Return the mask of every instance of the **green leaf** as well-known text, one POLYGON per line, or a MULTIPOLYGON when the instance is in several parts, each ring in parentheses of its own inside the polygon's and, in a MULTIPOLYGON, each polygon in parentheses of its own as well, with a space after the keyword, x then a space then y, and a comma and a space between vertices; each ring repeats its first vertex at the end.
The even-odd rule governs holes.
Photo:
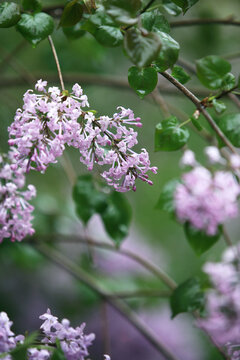
MULTIPOLYGON (((66 360, 66 358, 62 349, 61 350, 61 346, 57 343, 57 348, 55 348, 51 357, 51 360, 66 360)), ((58 342, 58 339, 57 340, 58 342)))
POLYGON ((191 78, 185 71, 182 67, 175 65, 173 68, 171 75, 176 79, 182 84, 184 84, 188 82, 191 78))
POLYGON ((173 2, 178 6, 182 8, 183 12, 184 15, 188 9, 189 10, 193 5, 199 1, 200 0, 172 0, 172 2, 173 2))
POLYGON ((205 301, 204 294, 202 290, 198 278, 190 278, 178 286, 173 292, 170 299, 170 303, 172 314, 172 318, 181 313, 188 312, 192 312, 196 310, 203 311, 205 301))
POLYGON ((172 16, 178 16, 182 11, 180 7, 175 4, 170 0, 162 0, 162 2, 161 7, 163 11, 172 16))
POLYGON ((159 53, 161 46, 161 42, 159 36, 155 33, 142 34, 139 29, 133 28, 127 31, 124 38, 124 47, 127 54, 133 63, 139 67, 149 66, 157 57, 159 53))
POLYGON ((226 109, 226 107, 225 103, 219 100, 213 99, 212 103, 215 110, 218 114, 219 114, 223 113, 226 109))
POLYGON ((179 127, 180 124, 175 116, 171 116, 160 123, 156 125, 155 136, 155 151, 173 151, 177 150, 181 148, 186 144, 189 137, 189 131, 186 129, 181 128, 183 127, 179 127))
POLYGON ((231 64, 225 60, 218 56, 212 55, 210 55, 196 61, 197 67, 197 75, 202 84, 208 88, 213 89, 218 89, 224 86, 224 81, 228 83, 230 79, 229 78, 229 74, 228 74, 231 69, 231 64))
POLYGON ((82 4, 79 3, 78 0, 73 0, 69 2, 68 2, 64 8, 60 21, 59 26, 66 27, 64 26, 69 27, 74 25, 80 21, 82 17, 83 13, 83 8, 82 4))
POLYGON ((228 114, 224 115, 218 119, 218 125, 223 132, 232 143, 235 147, 240 147, 240 113, 235 113, 237 114, 228 114))
POLYGON ((150 93, 154 90, 157 84, 158 80, 158 75, 156 71, 153 67, 149 67, 140 69, 134 66, 128 69, 128 80, 130 85, 136 92, 139 96, 141 98, 150 93))
POLYGON ((136 23, 137 21, 137 12, 140 10, 141 6, 141 0, 105 0, 103 4, 104 4, 105 7, 107 12, 114 20, 117 24, 122 25, 132 25, 136 23))
POLYGON ((236 83, 236 81, 235 76, 231 73, 229 73, 225 75, 222 81, 222 83, 221 88, 226 91, 228 91, 235 87, 236 83))
POLYGON ((168 22, 164 15, 163 15, 157 10, 153 10, 155 11, 147 12, 146 12, 141 15, 141 19, 142 25, 144 28, 150 32, 163 31, 161 32, 169 33, 170 31, 170 27, 168 22))
POLYGON ((128 234, 131 218, 131 208, 127 200, 123 194, 118 192, 112 192, 108 197, 108 205, 104 212, 101 213, 101 217, 103 221, 105 228, 107 232, 118 246, 128 234))
POLYGON ((30 42, 33 46, 35 46, 53 32, 54 28, 54 22, 52 17, 45 13, 42 12, 31 15, 29 14, 22 14, 20 20, 17 25, 17 30, 22 34, 24 38, 30 42))
POLYGON ((77 214, 83 222, 85 224, 87 224, 91 217, 96 213, 100 213, 104 211, 107 207, 107 195, 104 193, 96 189, 91 174, 86 174, 88 175, 79 176, 75 185, 73 188, 73 198, 75 202, 77 214))
POLYGON ((20 6, 13 2, 4 2, 0 4, 0 28, 8 28, 17 24, 17 23, 20 19, 20 6))
POLYGON ((221 233, 221 228, 219 228, 219 230, 217 234, 212 236, 208 235, 203 231, 197 229, 193 227, 188 223, 184 223, 184 231, 187 239, 190 245, 197 255, 200 255, 208 250, 219 240, 221 233))
POLYGON ((190 117, 190 118, 192 122, 192 123, 197 130, 199 131, 203 130, 203 128, 197 119, 193 116, 190 117))
POLYGON ((25 11, 27 11, 40 12, 42 8, 42 5, 40 1, 38 0, 22 0, 22 6, 25 11))
POLYGON ((123 40, 123 36, 119 28, 114 27, 105 25, 101 26, 96 30, 96 31, 94 35, 97 41, 102 45, 112 47, 120 45, 123 40))
POLYGON ((82 31, 81 22, 78 22, 78 23, 71 27, 63 27, 63 32, 68 39, 73 40, 77 39, 83 36, 86 32, 87 31, 83 30, 82 31))
POLYGON ((176 187, 180 184, 180 180, 178 179, 172 179, 164 186, 159 198, 156 208, 161 210, 165 211, 171 215, 174 215, 175 213, 174 194, 176 190, 176 187))
POLYGON ((120 45, 120 44, 123 40, 123 36, 121 31, 119 27, 116 27, 111 17, 106 14, 105 12, 100 9, 95 14, 91 15, 87 21, 82 28, 86 30, 92 34, 96 39, 98 42, 105 46, 109 46, 112 47, 120 45))
POLYGON ((178 58, 180 47, 177 41, 176 41, 168 34, 160 31, 156 33, 159 35, 162 45, 159 55, 157 59, 154 63, 156 67, 157 71, 162 72, 170 68, 174 65, 178 58))
POLYGON ((36 331, 25 338, 24 343, 19 345, 10 352, 11 356, 13 360, 26 360, 27 358, 27 352, 28 348, 33 347, 34 342, 35 343, 38 333, 36 331))

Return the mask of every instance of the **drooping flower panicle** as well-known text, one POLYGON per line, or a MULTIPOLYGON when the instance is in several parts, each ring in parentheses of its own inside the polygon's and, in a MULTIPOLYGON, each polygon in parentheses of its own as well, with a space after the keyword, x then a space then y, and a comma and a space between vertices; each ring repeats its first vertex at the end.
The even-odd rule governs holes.
POLYGON ((107 183, 118 191, 124 192, 136 188, 135 183, 137 178, 152 184, 148 177, 147 171, 157 172, 157 167, 151 167, 148 152, 143 148, 140 154, 133 151, 133 147, 137 144, 137 134, 131 126, 141 127, 140 117, 136 119, 132 110, 120 107, 113 117, 103 116, 96 118, 93 112, 82 110, 89 105, 87 96, 83 94, 81 87, 77 84, 73 86, 71 94, 63 93, 56 87, 51 87, 46 90, 47 82, 40 80, 36 83, 36 88, 41 94, 34 94, 30 89, 25 93, 23 108, 17 110, 14 121, 9 128, 9 144, 17 149, 16 159, 26 171, 33 169, 44 172, 50 163, 55 163, 62 154, 66 146, 72 146, 80 150, 80 161, 87 165, 88 170, 92 170, 95 163, 99 165, 104 165, 107 169, 102 172, 102 176, 106 179, 107 183))

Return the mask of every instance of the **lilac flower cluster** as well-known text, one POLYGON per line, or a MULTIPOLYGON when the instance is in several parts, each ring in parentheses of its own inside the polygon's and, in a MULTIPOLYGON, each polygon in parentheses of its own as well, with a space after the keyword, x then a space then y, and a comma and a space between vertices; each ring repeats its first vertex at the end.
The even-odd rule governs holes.
MULTIPOLYGON (((238 214, 238 209, 237 200, 240 193, 240 187, 238 183, 231 172, 222 170, 212 173, 206 168, 197 163, 193 153, 189 150, 187 150, 182 159, 182 164, 185 165, 192 166, 192 170, 186 173, 182 177, 182 181, 177 187, 174 195, 176 214, 181 223, 188 222, 195 228, 203 231, 210 235, 214 235, 217 233, 219 225, 223 224, 228 219, 236 217, 238 214)), ((212 163, 221 160, 214 149, 208 149, 206 152, 212 163)))
POLYGON ((24 336, 20 335, 16 336, 15 335, 11 330, 12 323, 5 312, 0 312, 0 356, 6 353, 6 356, 0 357, 5 360, 9 360, 12 358, 7 354, 11 351, 16 347, 18 343, 22 343, 24 339, 24 336))
POLYGON ((52 315, 49 308, 46 313, 40 316, 40 319, 45 321, 40 328, 44 332, 45 338, 41 341, 47 345, 47 344, 51 345, 56 344, 56 340, 59 339, 61 348, 64 353, 67 360, 84 360, 85 357, 89 355, 88 348, 92 343, 95 338, 95 334, 84 335, 83 331, 85 327, 85 324, 83 324, 79 327, 74 328, 70 326, 69 320, 63 319, 60 324, 58 318, 52 315))
MULTIPOLYGON (((30 348, 28 350, 28 360, 48 360, 52 355, 58 341, 65 356, 66 360, 83 360, 89 355, 88 348, 92 343, 95 338, 94 334, 85 335, 83 332, 85 324, 75 328, 71 327, 69 320, 65 319, 59 322, 57 317, 52 315, 49 308, 46 313, 40 316, 40 319, 44 321, 40 328, 45 336, 42 340, 42 343, 45 348, 41 346, 30 348)), ((0 358, 7 360, 13 359, 9 353, 20 343, 24 343, 24 336, 20 335, 17 336, 10 330, 12 323, 5 312, 0 312, 0 358)), ((109 355, 104 355, 104 360, 111 360, 109 355)))
POLYGON ((33 185, 28 185, 27 189, 23 191, 25 183, 25 178, 24 169, 20 167, 16 161, 14 149, 10 149, 7 155, 1 155, 0 158, 0 244, 4 238, 9 238, 13 241, 20 241, 27 235, 32 235, 34 232, 31 222, 33 218, 32 213, 34 207, 27 202, 36 196, 36 191, 33 185))
POLYGON ((204 272, 208 274, 212 284, 213 288, 207 292, 206 296, 207 306, 207 317, 198 321, 198 326, 207 331, 218 345, 227 349, 228 355, 233 359, 240 359, 240 278, 240 269, 239 256, 240 246, 228 248, 224 253, 221 262, 217 263, 206 263, 203 268, 204 272))
POLYGON ((133 146, 137 144, 137 134, 131 126, 141 127, 140 117, 136 119, 132 110, 119 107, 118 112, 114 114, 112 118, 105 116, 95 117, 94 112, 82 110, 89 105, 87 97, 83 93, 81 88, 77 83, 73 86, 71 94, 63 93, 56 87, 50 87, 46 90, 47 82, 39 80, 35 87, 41 93, 35 94, 29 89, 24 96, 24 104, 22 109, 18 109, 13 123, 9 128, 9 145, 17 147, 17 160, 27 171, 33 169, 44 172, 50 163, 57 162, 56 158, 61 156, 66 146, 72 146, 80 150, 80 161, 86 165, 88 170, 92 170, 95 163, 109 167, 102 174, 106 181, 118 191, 124 192, 131 189, 135 190, 135 180, 138 178, 152 185, 152 183, 148 178, 147 171, 157 172, 157 167, 151 167, 148 152, 143 148, 140 154, 133 151, 133 146))

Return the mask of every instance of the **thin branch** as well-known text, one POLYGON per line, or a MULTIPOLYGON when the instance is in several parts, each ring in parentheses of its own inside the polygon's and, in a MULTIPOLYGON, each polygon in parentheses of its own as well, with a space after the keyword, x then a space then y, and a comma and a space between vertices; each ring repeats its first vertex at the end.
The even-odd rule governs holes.
POLYGON ((166 102, 161 95, 159 91, 159 88, 156 88, 151 94, 152 97, 154 101, 160 108, 164 117, 168 118, 171 115, 167 104, 166 102))
POLYGON ((58 58, 56 50, 51 36, 49 34, 48 39, 53 53, 57 68, 59 78, 62 90, 63 91, 65 90, 62 74, 59 61, 58 58))
POLYGON ((73 186, 75 185, 77 176, 75 170, 69 157, 66 152, 65 152, 61 158, 60 161, 64 171, 72 187, 73 186))
POLYGON ((137 316, 130 308, 126 303, 116 298, 109 298, 107 293, 100 287, 92 277, 79 267, 70 260, 64 256, 59 252, 50 247, 43 244, 39 244, 35 246, 39 252, 62 269, 63 269, 78 280, 82 282, 96 293, 117 311, 133 325, 157 351, 165 357, 165 359, 172 360, 178 360, 155 336, 137 316))
POLYGON ((195 19, 187 19, 176 21, 170 22, 170 26, 173 27, 182 27, 200 25, 223 25, 236 26, 240 26, 240 21, 236 21, 231 17, 232 18, 222 19, 203 18, 195 19))
POLYGON ((16 57, 17 53, 19 53, 26 45, 28 43, 24 40, 20 42, 11 52, 6 55, 0 63, 0 74, 4 70, 6 66, 8 66, 10 61, 14 58, 16 57))
POLYGON ((150 0, 144 8, 142 9, 140 13, 142 14, 147 11, 154 2, 156 0, 150 0))
MULTIPOLYGON (((115 252, 119 254, 127 257, 131 259, 139 264, 153 274, 163 282, 169 289, 173 290, 178 286, 172 278, 171 278, 158 266, 143 258, 139 255, 134 252, 134 253, 129 250, 121 248, 117 249, 114 245, 106 243, 107 242, 96 241, 90 238, 86 239, 75 235, 58 235, 57 243, 63 242, 68 243, 80 243, 86 245, 88 244, 95 247, 106 250, 115 252)), ((51 243, 55 241, 56 235, 50 235, 46 236, 42 236, 39 240, 32 238, 30 238, 28 242, 31 244, 39 243, 39 241, 43 241, 51 243)), ((27 240, 24 241, 27 242, 27 240)))
POLYGON ((101 311, 102 323, 102 327, 103 345, 103 353, 106 354, 111 355, 111 351, 110 332, 109 326, 108 311, 108 305, 106 301, 103 301, 101 305, 101 311))
POLYGON ((223 225, 222 230, 223 237, 227 245, 228 246, 232 247, 233 245, 233 244, 227 232, 225 227, 223 225))
MULTIPOLYGON (((64 74, 65 83, 72 84, 77 82, 83 85, 91 85, 105 87, 109 87, 119 89, 123 89, 129 91, 134 94, 133 90, 129 86, 127 79, 122 77, 105 75, 90 74, 82 73, 70 74, 64 74)), ((21 86, 25 86, 27 82, 23 79, 18 77, 9 76, 5 77, 0 77, 0 89, 5 88, 21 86)), ((158 87, 162 94, 163 93, 169 95, 178 96, 179 94, 173 87, 162 85, 158 87)), ((205 97, 209 95, 209 92, 202 88, 196 87, 191 87, 190 90, 200 96, 205 97)), ((57 75, 52 73, 47 73, 49 74, 44 74, 44 78, 48 80, 49 83, 56 83, 60 80, 57 75)), ((33 74, 35 79, 43 78, 43 74, 37 73, 33 74)))
POLYGON ((230 150, 232 153, 237 154, 236 150, 235 149, 231 143, 227 138, 222 131, 217 125, 211 116, 202 104, 200 100, 190 91, 183 85, 177 80, 173 77, 167 72, 165 71, 166 72, 161 72, 161 74, 183 93, 186 97, 190 99, 197 108, 203 115, 206 119, 215 132, 220 138, 223 142, 230 150))
POLYGON ((110 297, 127 298, 135 298, 144 297, 149 298, 153 297, 162 298, 168 298, 171 296, 172 292, 168 290, 164 290, 140 289, 139 290, 127 291, 128 290, 124 291, 115 292, 112 294, 107 295, 110 297))

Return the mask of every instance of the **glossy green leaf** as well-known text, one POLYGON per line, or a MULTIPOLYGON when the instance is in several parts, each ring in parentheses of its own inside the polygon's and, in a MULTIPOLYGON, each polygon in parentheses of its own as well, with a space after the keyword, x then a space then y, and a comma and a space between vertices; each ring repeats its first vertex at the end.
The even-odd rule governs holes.
POLYGON ((175 65, 173 68, 171 75, 176 79, 182 84, 184 84, 188 82, 191 78, 185 71, 182 67, 175 65))
POLYGON ((139 29, 134 28, 130 28, 126 33, 124 39, 124 47, 127 54, 132 62, 139 67, 149 66, 158 56, 161 46, 160 37, 155 33, 142 34, 139 29))
POLYGON ((22 14, 20 20, 17 25, 17 30, 22 34, 24 38, 30 42, 31 44, 35 46, 53 32, 54 28, 54 23, 53 18, 49 15, 45 13, 40 12, 32 15, 28 14, 22 14))
POLYGON ((37 0, 22 0, 22 5, 24 10, 27 11, 40 12, 42 8, 42 6, 41 1, 37 0))
POLYGON ((139 96, 141 98, 150 93, 154 90, 157 84, 158 80, 158 76, 157 72, 153 67, 149 67, 140 69, 134 66, 128 69, 128 80, 130 85, 136 92, 139 96))
POLYGON ((101 213, 106 209, 107 205, 107 195, 101 191, 97 190, 94 184, 92 176, 89 174, 87 175, 79 176, 75 185, 73 189, 73 197, 76 207, 76 212, 79 217, 83 222, 85 224, 87 224, 91 217, 96 213, 101 213))
POLYGON ((218 114, 219 114, 223 113, 226 109, 226 106, 224 102, 219 100, 213 99, 212 103, 215 110, 218 114))
POLYGON ((0 5, 0 28, 8 28, 17 24, 17 23, 20 19, 20 9, 19 5, 13 2, 2 2, 0 5))
POLYGON ((177 15, 181 14, 182 10, 180 7, 175 4, 170 0, 162 0, 162 4, 159 6, 161 6, 161 10, 168 14, 172 16, 179 16, 177 15))
POLYGON ((168 213, 172 215, 176 214, 175 213, 174 194, 176 190, 176 187, 180 184, 180 180, 178 179, 172 179, 164 186, 160 195, 156 208, 167 212, 168 213))
POLYGON ((144 28, 150 32, 163 31, 161 32, 169 33, 170 31, 170 27, 168 22, 165 16, 161 14, 158 10, 153 10, 155 11, 147 12, 146 12, 141 15, 141 19, 142 25, 144 28))
POLYGON ((63 27, 63 31, 65 35, 68 39, 73 40, 77 39, 83 36, 86 32, 87 31, 83 30, 82 31, 81 22, 78 22, 78 23, 71 27, 63 27))
POLYGON ((235 113, 237 114, 228 114, 221 116, 218 120, 218 125, 223 132, 228 138, 232 143, 235 147, 240 147, 240 113, 235 113))
POLYGON ((228 91, 235 87, 236 83, 236 79, 234 75, 231 73, 229 73, 225 75, 222 81, 222 83, 221 88, 226 91, 228 91))
POLYGON ((64 26, 69 27, 74 25, 80 21, 82 17, 83 13, 83 5, 77 0, 73 0, 69 2, 68 2, 64 8, 60 21, 59 26, 66 27, 64 26))
POLYGON ((105 0, 104 5, 108 14, 112 17, 117 24, 122 25, 132 25, 136 23, 137 21, 137 17, 139 9, 140 11, 141 5, 141 0, 105 0))
POLYGON ((85 24, 84 23, 83 29, 84 29, 91 33, 96 39, 96 40, 104 46, 108 46, 112 47, 117 46, 123 41, 123 36, 121 31, 120 28, 115 25, 111 17, 107 15, 104 11, 100 10, 95 13, 96 14, 91 15, 85 24))
POLYGON ((184 226, 184 231, 188 242, 197 255, 200 255, 208 250, 219 240, 221 234, 221 230, 219 227, 219 230, 217 234, 212 236, 208 235, 203 231, 197 229, 193 227, 188 223, 187 222, 184 226))
POLYGON ((185 128, 179 127, 180 123, 178 121, 176 117, 172 116, 164 120, 160 123, 156 125, 155 136, 155 151, 173 151, 177 150, 181 148, 187 143, 189 136, 189 131, 185 128))
POLYGON ((104 212, 101 213, 101 217, 103 221, 105 228, 107 232, 118 246, 128 234, 131 218, 131 208, 127 200, 123 194, 118 192, 112 192, 108 197, 108 205, 104 212))
POLYGON ((187 10, 189 10, 193 5, 199 1, 200 0, 172 0, 173 4, 174 3, 181 8, 182 8, 183 13, 185 14, 187 10))
POLYGON ((229 72, 231 69, 231 64, 225 60, 218 56, 212 55, 210 55, 196 61, 197 67, 197 75, 199 79, 202 83, 205 86, 211 89, 218 89, 224 86, 224 79, 225 81, 229 79, 229 72))
POLYGON ((205 300, 203 291, 202 291, 198 278, 190 278, 178 286, 173 292, 170 298, 170 303, 172 314, 172 318, 181 313, 188 312, 192 312, 198 310, 202 311, 204 307, 205 300))
POLYGON ((156 33, 159 35, 162 45, 159 55, 154 63, 156 67, 157 71, 162 72, 173 66, 176 62, 178 58, 180 47, 177 41, 176 41, 168 34, 160 31, 156 33))

